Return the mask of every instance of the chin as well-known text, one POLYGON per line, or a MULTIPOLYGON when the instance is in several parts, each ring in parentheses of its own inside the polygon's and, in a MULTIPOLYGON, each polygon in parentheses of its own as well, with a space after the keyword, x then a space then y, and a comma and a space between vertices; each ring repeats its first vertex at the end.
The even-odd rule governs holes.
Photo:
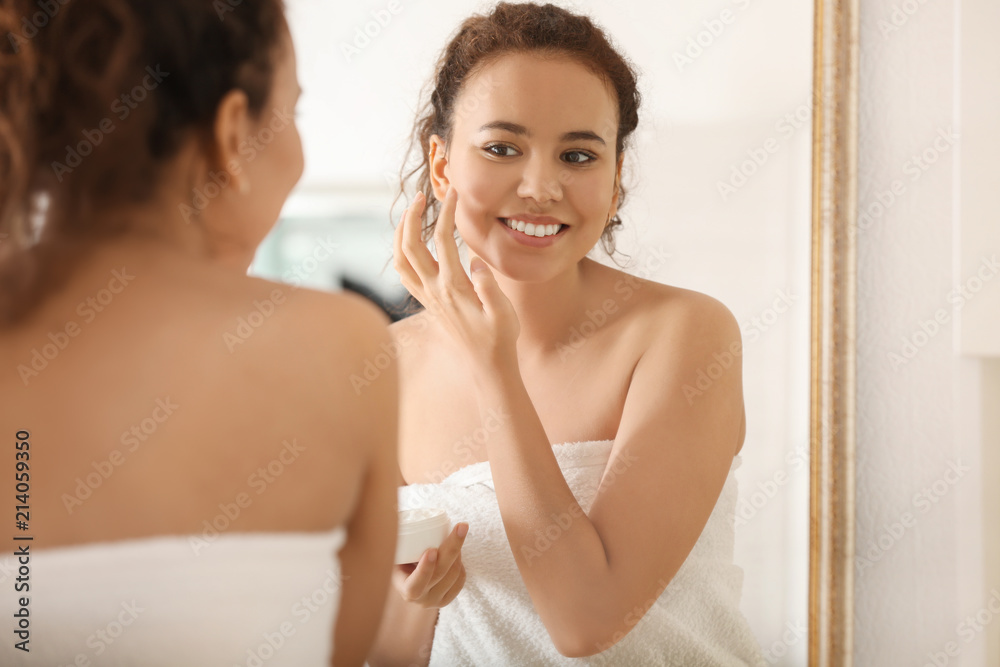
POLYGON ((510 280, 527 283, 544 283, 553 279, 561 273, 572 267, 566 261, 555 264, 549 262, 543 262, 529 256, 515 256, 509 255, 500 257, 494 252, 475 252, 478 256, 484 260, 496 274, 500 274, 510 280))

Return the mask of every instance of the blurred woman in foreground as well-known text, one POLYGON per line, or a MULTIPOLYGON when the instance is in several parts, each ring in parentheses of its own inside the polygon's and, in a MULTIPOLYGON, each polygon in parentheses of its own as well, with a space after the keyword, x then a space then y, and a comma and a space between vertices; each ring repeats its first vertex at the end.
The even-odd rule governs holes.
POLYGON ((21 665, 104 663, 139 665, 361 665, 375 634, 389 582, 396 524, 397 385, 394 368, 357 393, 348 380, 389 341, 384 315, 359 298, 299 289, 246 276, 248 266, 303 170, 303 153, 293 114, 299 91, 295 55, 280 0, 229 1, 77 0, 55 3, 50 16, 32 2, 0 3, 0 369, 0 428, 6 441, 0 475, 15 540, 9 542, 1 607, 16 629, 0 646, 0 663, 21 665), (16 589, 12 573, 30 571, 16 589))

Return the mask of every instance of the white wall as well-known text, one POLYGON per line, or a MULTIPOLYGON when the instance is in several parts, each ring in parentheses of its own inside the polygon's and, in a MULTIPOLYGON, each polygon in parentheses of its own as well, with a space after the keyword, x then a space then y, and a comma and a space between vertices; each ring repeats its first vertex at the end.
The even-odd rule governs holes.
MULTIPOLYGON (((996 656, 986 662, 986 636, 996 637, 1000 616, 987 609, 985 629, 967 621, 988 604, 991 591, 983 572, 982 448, 988 426, 983 387, 995 382, 995 372, 978 359, 957 357, 954 328, 928 324, 941 309, 953 322, 954 304, 947 295, 968 277, 960 273, 955 207, 960 185, 955 146, 935 138, 956 129, 956 27, 958 0, 901 3, 896 0, 866 0, 862 3, 861 52, 859 206, 876 214, 862 221, 859 233, 857 550, 856 587, 855 659, 857 665, 997 665, 996 656), (924 170, 913 158, 927 152, 935 161, 924 170), (895 180, 902 195, 888 196, 895 180), (947 472, 961 464, 961 473, 947 472)), ((987 527, 995 541, 997 526, 987 527)))
MULTIPOLYGON (((984 563, 984 582, 981 588, 986 591, 1000 591, 1000 358, 984 360, 982 372, 982 467, 981 482, 983 490, 983 509, 982 526, 984 534, 982 552, 984 563)), ((1000 665, 1000 619, 995 619, 984 632, 986 665, 1000 665)))

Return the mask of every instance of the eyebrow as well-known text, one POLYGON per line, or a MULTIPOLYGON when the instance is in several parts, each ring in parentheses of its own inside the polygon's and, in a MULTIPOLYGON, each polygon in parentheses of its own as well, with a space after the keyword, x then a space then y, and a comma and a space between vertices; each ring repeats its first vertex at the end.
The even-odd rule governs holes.
MULTIPOLYGON (((479 132, 490 130, 503 130, 516 134, 530 137, 531 133, 527 128, 521 125, 507 121, 498 120, 486 124, 479 128, 479 132)), ((561 140, 565 142, 584 140, 585 141, 595 141, 606 146, 605 140, 594 132, 587 130, 570 131, 562 135, 561 140)))

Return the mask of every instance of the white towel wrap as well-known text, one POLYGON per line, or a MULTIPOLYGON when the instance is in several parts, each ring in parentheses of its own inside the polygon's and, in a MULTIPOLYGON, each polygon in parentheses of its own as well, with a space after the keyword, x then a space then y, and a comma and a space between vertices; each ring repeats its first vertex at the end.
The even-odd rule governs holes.
MULTIPOLYGON (((489 462, 477 462, 456 471, 438 484, 416 484, 399 488, 399 508, 436 507, 446 510, 453 524, 467 521, 471 528, 462 551, 468 579, 462 591, 452 603, 440 610, 430 658, 431 667, 563 665, 714 667, 766 664, 760 647, 739 607, 744 570, 733 563, 737 482, 733 473, 742 463, 737 454, 717 504, 695 546, 670 584, 624 639, 605 651, 587 658, 567 658, 558 653, 533 606, 510 549, 499 511, 489 462)), ((555 444, 552 448, 569 486, 584 512, 589 512, 611 452, 613 440, 555 444)))
MULTIPOLYGON (((7 619, 4 642, 0 643, 0 666, 53 666, 81 664, 123 667, 284 667, 329 666, 342 582, 337 554, 347 538, 344 526, 320 533, 224 533, 207 541, 198 536, 164 536, 36 551, 30 548, 30 653, 17 650, 11 628, 16 603, 12 573, 6 577, 4 594, 0 596, 0 615, 7 619)), ((8 574, 18 571, 14 558, 7 555, 0 564, 8 574)))

